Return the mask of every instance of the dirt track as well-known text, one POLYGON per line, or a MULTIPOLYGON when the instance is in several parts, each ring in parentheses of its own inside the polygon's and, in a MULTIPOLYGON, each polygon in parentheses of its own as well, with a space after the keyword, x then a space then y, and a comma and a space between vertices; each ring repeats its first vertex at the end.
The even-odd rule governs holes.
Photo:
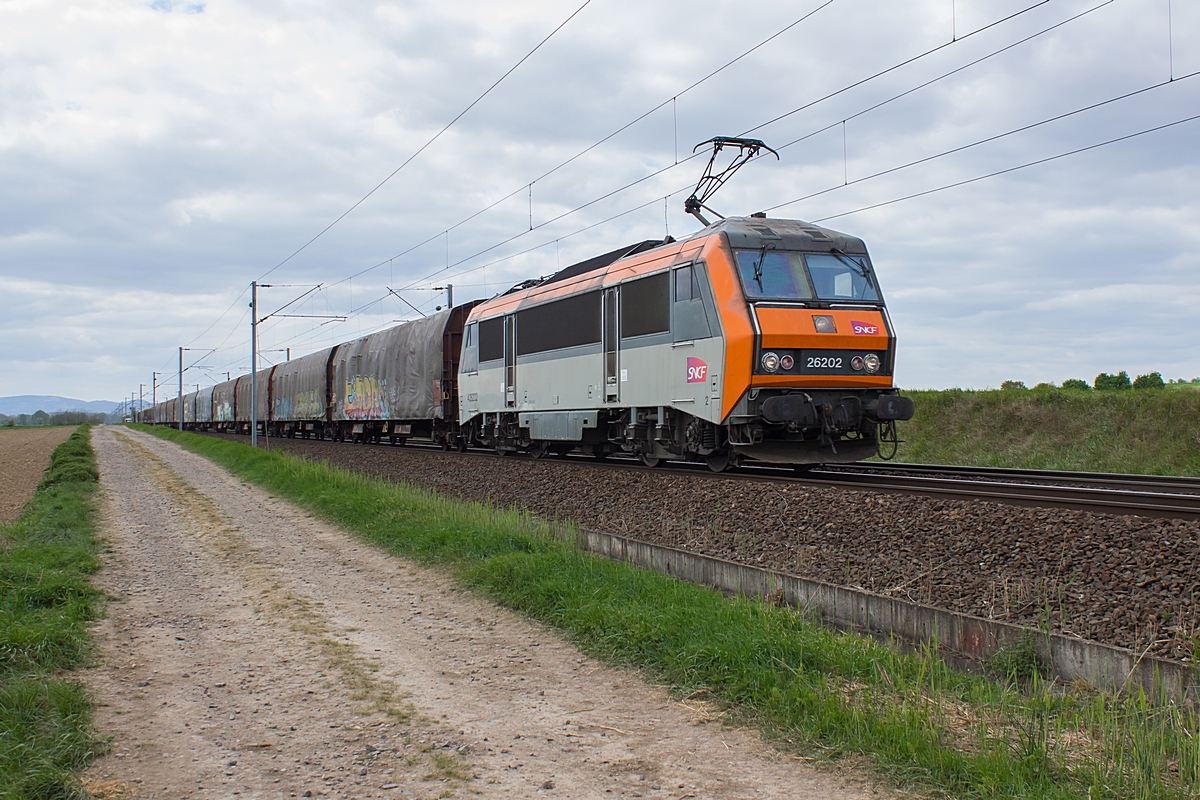
POLYGON ((144 434, 97 427, 93 438, 103 479, 103 530, 113 550, 100 584, 120 597, 97 628, 102 663, 89 678, 101 701, 98 728, 115 736, 115 749, 88 772, 94 791, 131 786, 133 798, 233 797, 484 797, 853 798, 876 796, 865 781, 838 778, 772 750, 753 733, 725 728, 702 706, 674 701, 630 672, 609 669, 583 656, 550 631, 456 589, 440 574, 392 558, 233 478, 209 462, 144 434))
POLYGON ((45 469, 49 465, 52 452, 74 432, 77 428, 66 426, 47 428, 32 427, 18 428, 0 428, 0 523, 9 522, 19 517, 24 506, 32 497, 45 469))

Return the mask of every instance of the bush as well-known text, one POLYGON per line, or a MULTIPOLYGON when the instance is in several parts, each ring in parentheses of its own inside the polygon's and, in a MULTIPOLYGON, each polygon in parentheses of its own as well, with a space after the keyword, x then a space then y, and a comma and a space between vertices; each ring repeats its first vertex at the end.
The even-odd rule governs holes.
POLYGON ((1131 388, 1131 382, 1127 372, 1123 370, 1116 375, 1111 375, 1107 373, 1101 373, 1095 377, 1094 386, 1097 390, 1123 390, 1131 388))
POLYGON ((1057 388, 1053 382, 1040 382, 1033 387, 1033 391, 1043 391, 1052 390, 1057 388))
POLYGON ((1000 389, 1005 391, 1012 390, 1026 390, 1027 388, 1025 384, 1021 381, 1007 380, 1001 383, 1000 389))
POLYGON ((1160 373, 1156 371, 1150 373, 1138 376, 1134 381, 1132 385, 1134 389, 1159 389, 1164 387, 1164 382, 1160 373))
POLYGON ((1063 381, 1061 389, 1078 390, 1090 390, 1092 387, 1083 380, 1071 378, 1063 381))

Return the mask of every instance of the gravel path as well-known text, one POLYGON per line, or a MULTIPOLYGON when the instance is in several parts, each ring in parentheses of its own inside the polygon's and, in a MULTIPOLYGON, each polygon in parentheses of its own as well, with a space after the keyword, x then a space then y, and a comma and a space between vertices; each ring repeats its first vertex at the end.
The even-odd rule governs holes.
POLYGON ((33 427, 17 428, 0 428, 0 524, 12 521, 19 517, 25 504, 32 498, 45 470, 49 465, 52 452, 75 431, 73 426, 46 428, 33 427))
POLYGON ((579 461, 541 460, 450 454, 411 447, 361 446, 302 440, 271 440, 271 445, 299 456, 428 488, 449 496, 527 510, 542 517, 573 520, 582 526, 807 577, 898 596, 948 609, 1059 631, 1180 660, 1191 660, 1200 614, 1200 523, 868 492, 837 488, 671 475, 640 468, 598 466, 579 461))
POLYGON ((610 669, 582 655, 552 632, 457 589, 445 577, 383 553, 232 477, 212 463, 145 434, 102 427, 93 436, 102 475, 103 532, 112 549, 98 582, 118 597, 96 629, 101 661, 89 679, 101 702, 97 727, 116 738, 113 751, 89 770, 88 781, 98 792, 128 785, 134 798, 235 797, 428 798, 480 794, 487 797, 858 798, 877 796, 864 780, 834 777, 773 750, 750 732, 722 727, 708 707, 678 702, 630 672, 610 669))

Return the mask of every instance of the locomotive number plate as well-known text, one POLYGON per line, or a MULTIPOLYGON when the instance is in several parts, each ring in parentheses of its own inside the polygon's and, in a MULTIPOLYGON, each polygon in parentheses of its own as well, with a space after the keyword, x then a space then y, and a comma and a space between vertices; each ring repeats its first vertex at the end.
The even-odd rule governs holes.
MULTIPOLYGON (((883 364, 887 364, 887 351, 857 350, 803 350, 796 353, 795 366, 791 374, 829 376, 868 375, 864 369, 854 370, 852 364, 853 360, 856 356, 862 358, 872 351, 878 356, 883 364)), ((875 375, 889 374, 885 369, 875 375)))
POLYGON ((804 366, 805 370, 841 370, 846 360, 840 356, 804 356, 804 366))

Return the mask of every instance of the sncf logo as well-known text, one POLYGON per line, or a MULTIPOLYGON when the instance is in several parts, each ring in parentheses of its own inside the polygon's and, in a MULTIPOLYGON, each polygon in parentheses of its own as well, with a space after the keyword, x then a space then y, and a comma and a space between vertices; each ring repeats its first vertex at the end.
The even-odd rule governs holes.
POLYGON ((687 360, 687 383, 702 382, 706 382, 708 366, 704 361, 690 356, 687 360))
POLYGON ((854 334, 859 335, 879 335, 879 327, 876 325, 852 320, 851 323, 854 334))

